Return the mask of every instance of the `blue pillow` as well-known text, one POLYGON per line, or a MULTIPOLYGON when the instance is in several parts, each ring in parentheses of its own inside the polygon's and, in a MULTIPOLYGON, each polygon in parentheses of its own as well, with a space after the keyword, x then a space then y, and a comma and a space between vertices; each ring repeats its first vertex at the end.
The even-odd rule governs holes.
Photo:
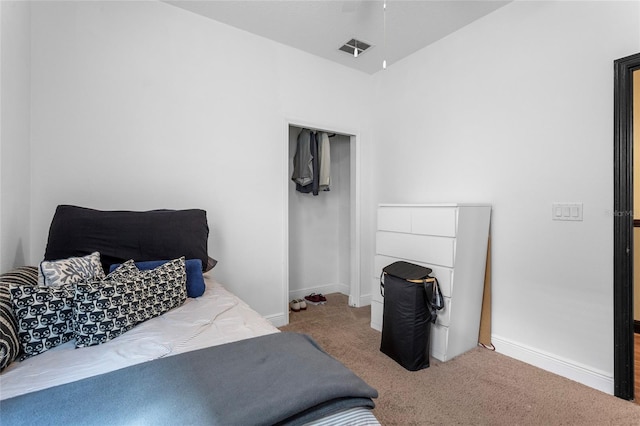
MULTIPOLYGON (((186 280, 187 296, 193 298, 201 296, 205 290, 205 285, 202 270, 202 261, 199 259, 189 259, 185 261, 186 273, 186 280)), ((157 261, 151 261, 135 262, 136 267, 140 270, 151 270, 169 261, 167 260, 161 260, 157 261)), ((110 266, 110 273, 117 268, 121 264, 114 264, 110 266)))

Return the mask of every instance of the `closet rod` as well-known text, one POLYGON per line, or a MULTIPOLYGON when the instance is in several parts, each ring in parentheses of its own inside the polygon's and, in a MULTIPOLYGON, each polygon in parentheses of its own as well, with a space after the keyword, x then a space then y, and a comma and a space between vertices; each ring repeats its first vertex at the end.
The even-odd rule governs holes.
POLYGON ((337 134, 335 133, 330 133, 324 130, 311 128, 305 127, 301 129, 305 130, 303 129, 309 130, 315 132, 317 132, 328 133, 328 137, 332 138, 333 137, 337 136, 337 134))

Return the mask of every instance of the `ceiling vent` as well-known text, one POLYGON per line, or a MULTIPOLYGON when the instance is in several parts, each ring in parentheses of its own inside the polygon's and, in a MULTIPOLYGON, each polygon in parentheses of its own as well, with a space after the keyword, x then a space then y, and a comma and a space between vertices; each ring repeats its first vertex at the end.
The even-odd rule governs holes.
POLYGON ((371 47, 371 45, 362 41, 354 39, 351 39, 338 49, 355 57, 357 57, 365 51, 371 47))

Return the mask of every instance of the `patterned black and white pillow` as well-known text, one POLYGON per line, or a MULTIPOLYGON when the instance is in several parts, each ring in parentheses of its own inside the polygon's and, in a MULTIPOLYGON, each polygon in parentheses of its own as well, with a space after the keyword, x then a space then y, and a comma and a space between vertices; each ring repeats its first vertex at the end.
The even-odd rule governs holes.
POLYGON ((74 333, 76 340, 76 347, 84 347, 100 344, 115 338, 140 323, 164 313, 182 304, 186 299, 186 273, 184 257, 166 263, 150 271, 139 271, 132 260, 125 262, 101 281, 95 280, 77 284, 74 305, 74 333))
POLYGON ((135 323, 129 312, 130 308, 125 299, 125 295, 134 290, 130 281, 119 278, 131 275, 137 271, 133 261, 128 261, 121 265, 103 280, 90 280, 76 284, 73 311, 73 327, 76 340, 76 347, 84 347, 103 343, 120 335, 133 327, 135 323), (118 280, 113 280, 114 274, 118 274, 118 280))
POLYGON ((89 255, 81 257, 71 257, 66 259, 47 261, 41 261, 39 275, 39 283, 42 285, 52 286, 64 284, 69 284, 81 282, 90 279, 103 279, 105 276, 100 259, 100 252, 94 252, 89 255))
POLYGON ((0 281, 6 283, 11 283, 19 285, 37 285, 38 275, 38 268, 34 266, 22 266, 14 269, 9 272, 0 275, 0 281))
POLYGON ((19 359, 23 360, 71 340, 73 336, 73 319, 72 310, 74 295, 74 284, 67 284, 53 287, 9 284, 9 290, 14 312, 18 326, 18 334, 23 353, 19 359))
POLYGON ((186 262, 184 257, 169 261, 151 270, 138 270, 134 262, 135 271, 125 270, 115 270, 110 276, 114 279, 122 277, 133 282, 142 287, 142 297, 138 299, 140 302, 139 309, 137 314, 141 322, 167 312, 183 304, 187 298, 186 283, 186 262))
POLYGON ((8 283, 0 282, 0 372, 18 357, 21 348, 18 336, 18 330, 17 323, 14 317, 8 283))
POLYGON ((37 268, 33 266, 25 266, 14 269, 10 272, 0 275, 0 372, 4 369, 20 355, 21 351, 21 347, 19 339, 18 326, 13 310, 9 288, 10 283, 21 285, 36 285, 38 276, 37 268))

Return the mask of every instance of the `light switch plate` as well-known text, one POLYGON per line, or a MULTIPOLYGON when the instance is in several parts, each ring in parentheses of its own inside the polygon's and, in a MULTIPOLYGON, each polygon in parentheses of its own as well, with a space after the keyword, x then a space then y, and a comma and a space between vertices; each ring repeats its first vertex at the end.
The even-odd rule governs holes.
POLYGON ((583 221, 583 203, 552 203, 552 219, 562 221, 583 221))

